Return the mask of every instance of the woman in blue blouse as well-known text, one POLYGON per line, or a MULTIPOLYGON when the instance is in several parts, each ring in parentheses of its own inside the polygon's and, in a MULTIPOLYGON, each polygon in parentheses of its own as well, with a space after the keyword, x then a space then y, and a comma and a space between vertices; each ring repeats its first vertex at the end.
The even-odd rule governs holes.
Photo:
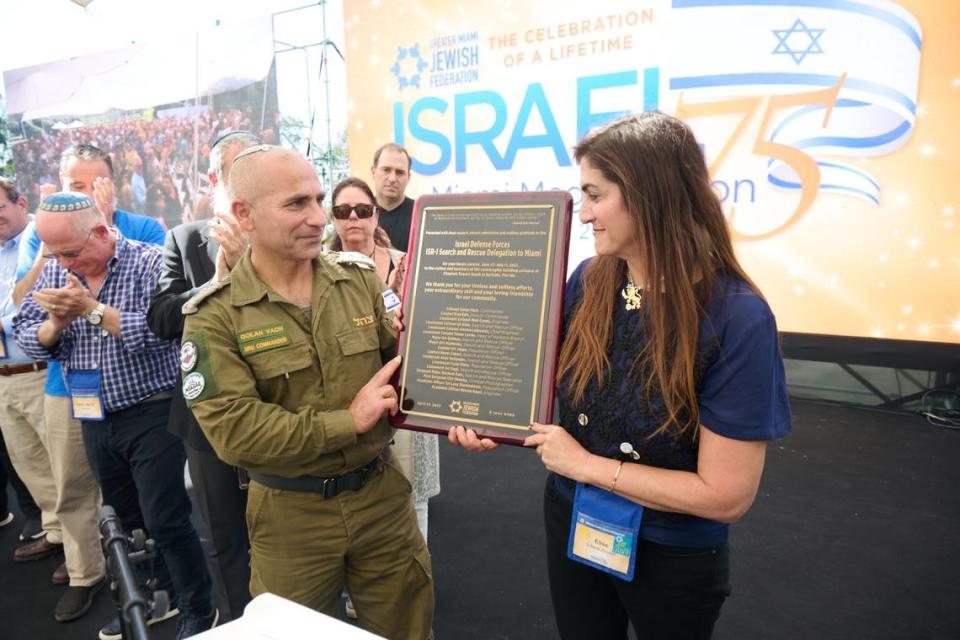
MULTIPOLYGON (((752 506, 762 474, 766 442, 789 433, 790 413, 775 319, 763 297, 737 261, 719 199, 712 189, 702 152, 690 129, 672 116, 652 112, 620 119, 585 138, 576 148, 583 193, 580 220, 593 226, 596 256, 579 265, 566 284, 564 332, 556 384, 560 411, 557 425, 533 424, 525 446, 534 447, 550 473, 544 503, 550 587, 561 638, 625 638, 631 622, 640 638, 709 638, 729 591, 728 529, 752 506)), ((490 450, 497 445, 460 426, 449 433, 450 441, 473 450, 490 450)))

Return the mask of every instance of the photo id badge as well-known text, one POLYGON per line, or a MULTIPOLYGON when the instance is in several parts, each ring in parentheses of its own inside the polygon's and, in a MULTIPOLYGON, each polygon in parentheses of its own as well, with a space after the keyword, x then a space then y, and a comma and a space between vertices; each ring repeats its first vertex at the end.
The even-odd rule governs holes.
POLYGON ((71 417, 77 420, 88 421, 103 421, 105 417, 101 389, 101 370, 69 370, 66 376, 67 387, 71 401, 71 417))
POLYGON ((577 482, 575 494, 567 554, 570 559, 603 571, 629 582, 634 574, 638 535, 644 507, 638 504, 604 490, 577 482))

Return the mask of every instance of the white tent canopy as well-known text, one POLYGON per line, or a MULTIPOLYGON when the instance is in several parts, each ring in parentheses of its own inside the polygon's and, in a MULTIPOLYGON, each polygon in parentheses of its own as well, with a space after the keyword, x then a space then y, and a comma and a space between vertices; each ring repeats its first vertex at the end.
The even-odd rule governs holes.
POLYGON ((264 79, 269 71, 273 53, 271 25, 268 18, 231 27, 146 45, 136 45, 117 50, 4 72, 7 93, 7 112, 12 115, 22 114, 24 119, 60 116, 76 116, 104 113, 112 109, 133 110, 192 99, 197 96, 233 90, 264 79))

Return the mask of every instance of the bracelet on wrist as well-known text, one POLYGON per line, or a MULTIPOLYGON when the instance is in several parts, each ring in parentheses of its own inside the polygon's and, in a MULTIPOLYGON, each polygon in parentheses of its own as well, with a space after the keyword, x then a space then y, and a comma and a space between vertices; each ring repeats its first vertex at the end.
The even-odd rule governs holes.
POLYGON ((609 488, 609 493, 615 493, 616 486, 623 466, 623 461, 619 461, 611 484, 609 488))

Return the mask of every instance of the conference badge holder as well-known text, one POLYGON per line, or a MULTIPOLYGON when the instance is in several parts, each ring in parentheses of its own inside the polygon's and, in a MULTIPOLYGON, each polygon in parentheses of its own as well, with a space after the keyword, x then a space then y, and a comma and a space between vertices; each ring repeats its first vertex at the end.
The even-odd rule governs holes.
POLYGON ((98 368, 93 370, 72 370, 67 373, 66 380, 71 402, 71 415, 73 419, 85 421, 103 421, 105 417, 101 388, 101 372, 98 368))
POLYGON ((570 559, 610 574, 626 581, 631 581, 634 575, 637 541, 643 513, 643 506, 610 492, 578 482, 576 488, 567 554, 570 559))

